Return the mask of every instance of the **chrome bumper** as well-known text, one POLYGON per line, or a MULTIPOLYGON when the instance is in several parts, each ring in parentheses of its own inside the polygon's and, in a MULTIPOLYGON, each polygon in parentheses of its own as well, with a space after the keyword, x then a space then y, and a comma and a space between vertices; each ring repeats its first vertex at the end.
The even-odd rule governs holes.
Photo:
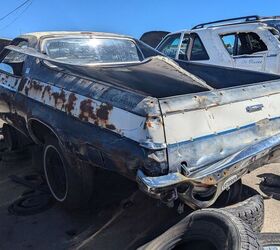
POLYGON ((153 177, 146 176, 141 170, 138 170, 137 175, 137 181, 142 190, 153 197, 161 199, 161 195, 167 192, 171 192, 175 193, 174 198, 178 195, 181 200, 193 208, 202 208, 211 206, 223 191, 228 188, 245 174, 265 164, 272 162, 277 162, 280 157, 280 133, 271 137, 267 138, 247 147, 240 151, 214 164, 201 168, 187 175, 177 172, 168 174, 163 176, 153 177), (198 200, 193 196, 196 186, 203 186, 216 187, 216 191, 211 200, 204 201, 198 200), (187 190, 182 193, 178 192, 177 188, 185 184, 189 185, 188 186, 187 190))

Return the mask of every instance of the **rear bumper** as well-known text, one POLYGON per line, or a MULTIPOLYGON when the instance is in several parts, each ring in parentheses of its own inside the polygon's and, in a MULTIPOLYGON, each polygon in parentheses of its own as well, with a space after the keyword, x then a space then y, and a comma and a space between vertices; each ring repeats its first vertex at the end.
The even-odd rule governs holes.
POLYGON ((194 208, 202 208, 211 206, 223 191, 228 188, 245 174, 265 164, 273 162, 278 162, 278 157, 280 160, 280 134, 278 134, 260 141, 255 144, 251 145, 236 153, 218 162, 208 166, 203 167, 188 175, 182 173, 176 172, 161 176, 155 177, 146 176, 141 170, 138 170, 137 177, 137 181, 141 190, 156 198, 162 199, 163 195, 169 192, 174 199, 178 197, 186 204, 194 208), (199 200, 193 196, 197 187, 212 187, 215 186, 215 192, 209 201, 199 200), (177 188, 184 186, 183 192, 177 188))

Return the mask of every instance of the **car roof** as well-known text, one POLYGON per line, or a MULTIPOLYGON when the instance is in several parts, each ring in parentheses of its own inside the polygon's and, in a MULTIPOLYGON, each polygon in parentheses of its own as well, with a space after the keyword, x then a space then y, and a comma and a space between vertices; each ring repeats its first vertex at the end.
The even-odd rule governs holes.
POLYGON ((236 30, 236 28, 240 27, 241 29, 245 29, 252 30, 256 29, 260 27, 267 27, 267 24, 262 23, 258 22, 260 23, 241 23, 222 25, 216 26, 212 26, 194 29, 186 29, 173 32, 170 33, 166 36, 179 33, 197 33, 209 30, 214 30, 222 32, 225 31, 227 32, 232 29, 232 30, 236 30))

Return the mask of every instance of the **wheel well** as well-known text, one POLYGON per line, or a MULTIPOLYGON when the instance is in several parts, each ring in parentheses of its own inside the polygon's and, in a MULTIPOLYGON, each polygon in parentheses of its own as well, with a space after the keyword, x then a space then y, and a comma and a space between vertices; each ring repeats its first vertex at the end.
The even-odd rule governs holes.
POLYGON ((57 136, 51 128, 47 125, 37 120, 33 119, 32 118, 29 122, 29 129, 30 135, 35 142, 39 144, 45 144, 45 142, 46 138, 50 136, 55 138, 59 138, 57 136))

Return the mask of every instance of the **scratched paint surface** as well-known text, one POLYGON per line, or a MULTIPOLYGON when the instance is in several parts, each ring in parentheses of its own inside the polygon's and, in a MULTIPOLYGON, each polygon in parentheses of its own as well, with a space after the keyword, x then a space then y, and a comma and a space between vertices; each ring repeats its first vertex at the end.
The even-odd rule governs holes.
POLYGON ((35 80, 27 79, 23 82, 13 77, 0 73, 0 77, 6 79, 1 84, 1 85, 14 91, 18 91, 22 94, 39 102, 78 118, 83 121, 91 123, 102 128, 104 128, 136 141, 141 142, 149 139, 159 143, 164 143, 163 135, 156 133, 154 139, 148 131, 148 129, 153 130, 157 130, 152 127, 156 125, 155 121, 152 125, 147 126, 149 123, 146 118, 115 107, 108 103, 104 103, 63 89, 50 84, 45 83, 35 80))

